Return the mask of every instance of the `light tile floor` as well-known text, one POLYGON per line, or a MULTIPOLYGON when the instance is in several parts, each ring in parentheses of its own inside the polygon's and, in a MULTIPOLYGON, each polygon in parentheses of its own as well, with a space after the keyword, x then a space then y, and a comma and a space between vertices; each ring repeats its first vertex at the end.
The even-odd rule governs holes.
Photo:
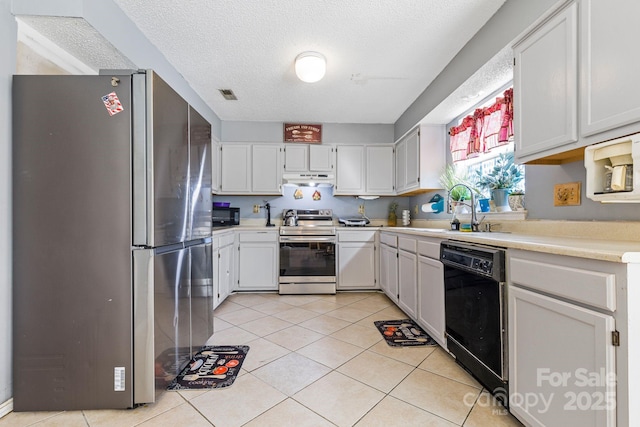
POLYGON ((360 292, 331 295, 282 296, 275 294, 233 294, 215 312, 215 332, 208 344, 249 345, 250 350, 240 375, 230 388, 207 391, 164 392, 156 403, 131 410, 94 410, 88 411, 12 413, 0 419, 0 426, 90 426, 169 426, 264 427, 385 426, 444 426, 491 427, 522 426, 441 348, 424 346, 407 348, 389 347, 373 325, 373 321, 407 318, 384 294, 360 292))

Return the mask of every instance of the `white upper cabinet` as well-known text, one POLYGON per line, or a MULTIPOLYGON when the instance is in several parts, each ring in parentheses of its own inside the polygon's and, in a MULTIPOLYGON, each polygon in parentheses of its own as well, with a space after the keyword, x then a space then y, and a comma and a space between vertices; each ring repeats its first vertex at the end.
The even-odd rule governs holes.
POLYGON ((394 195, 394 145, 371 145, 341 145, 336 148, 336 185, 334 194, 341 195, 394 195))
POLYGON ((333 146, 329 145, 318 145, 309 145, 309 172, 331 172, 334 170, 335 158, 335 151, 333 146))
POLYGON ((335 151, 334 146, 330 145, 316 144, 311 145, 307 144, 286 144, 284 150, 284 168, 285 172, 303 173, 308 172, 331 172, 334 170, 335 158, 335 151))
POLYGON ((577 5, 573 3, 555 14, 526 38, 514 45, 515 64, 514 77, 514 98, 516 145, 516 154, 519 159, 523 160, 530 155, 577 142, 577 5))
POLYGON ((334 194, 339 195, 353 195, 364 194, 365 190, 365 145, 342 145, 337 148, 336 184, 334 194))
POLYGON ((284 149, 284 166, 286 172, 307 172, 309 167, 308 157, 309 159, 309 145, 305 144, 287 144, 284 149))
POLYGON ((221 145, 221 183, 220 194, 280 194, 282 181, 282 144, 246 144, 230 143, 221 145))
POLYGON ((282 144, 254 144, 252 148, 252 192, 258 194, 277 194, 281 193, 282 177, 282 144))
POLYGON ((394 149, 393 145, 368 145, 366 149, 366 193, 372 195, 391 195, 395 193, 394 181, 394 149))
POLYGON ((237 144, 222 144, 221 149, 221 185, 219 193, 236 194, 251 193, 251 144, 237 144))
POLYGON ((638 82, 639 57, 635 54, 640 34, 637 18, 640 14, 640 2, 613 2, 605 0, 577 0, 563 2, 558 9, 552 10, 539 19, 524 36, 513 45, 515 59, 514 82, 514 120, 517 161, 556 164, 582 159, 585 146, 640 132, 640 86, 638 82))
MULTIPOLYGON (((581 135, 587 136, 617 128, 630 124, 640 122, 640 86, 639 82, 640 58, 638 54, 638 42, 640 38, 640 26, 637 21, 640 16, 640 1, 582 0, 580 4, 580 63, 582 95, 581 110, 581 135)), ((607 140, 639 131, 634 130, 621 130, 615 134, 604 136, 607 140)))
POLYGON ((398 141, 396 145, 395 169, 396 183, 396 194, 405 195, 440 189, 439 178, 445 166, 445 156, 446 142, 444 125, 422 125, 410 132, 398 141))

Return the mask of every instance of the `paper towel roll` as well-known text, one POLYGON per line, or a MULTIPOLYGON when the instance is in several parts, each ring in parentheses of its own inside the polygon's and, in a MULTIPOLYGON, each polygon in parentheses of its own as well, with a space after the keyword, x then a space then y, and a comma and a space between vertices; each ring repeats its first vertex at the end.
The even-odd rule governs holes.
POLYGON ((626 171, 626 166, 622 165, 623 166, 614 166, 613 170, 611 182, 611 189, 614 191, 620 191, 625 189, 626 171))
POLYGON ((434 212, 434 209, 430 203, 426 203, 426 204, 421 205, 421 211, 427 213, 434 212))

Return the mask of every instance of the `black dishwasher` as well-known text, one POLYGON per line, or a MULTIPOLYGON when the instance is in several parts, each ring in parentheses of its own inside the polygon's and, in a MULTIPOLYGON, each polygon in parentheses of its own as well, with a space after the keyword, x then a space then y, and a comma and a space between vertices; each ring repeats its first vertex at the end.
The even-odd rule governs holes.
POLYGON ((500 248, 466 243, 449 240, 441 243, 440 258, 444 266, 445 306, 445 319, 447 343, 448 350, 455 356, 457 361, 476 377, 484 386, 508 407, 506 335, 505 320, 506 316, 505 295, 505 251, 500 248))

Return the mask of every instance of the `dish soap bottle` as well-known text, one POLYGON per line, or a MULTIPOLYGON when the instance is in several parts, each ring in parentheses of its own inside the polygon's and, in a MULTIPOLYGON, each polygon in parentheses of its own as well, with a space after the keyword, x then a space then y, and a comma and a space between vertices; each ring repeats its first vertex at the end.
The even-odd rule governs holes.
POLYGON ((459 231, 460 229, 460 222, 454 215, 452 220, 451 223, 451 230, 454 231, 459 231))

